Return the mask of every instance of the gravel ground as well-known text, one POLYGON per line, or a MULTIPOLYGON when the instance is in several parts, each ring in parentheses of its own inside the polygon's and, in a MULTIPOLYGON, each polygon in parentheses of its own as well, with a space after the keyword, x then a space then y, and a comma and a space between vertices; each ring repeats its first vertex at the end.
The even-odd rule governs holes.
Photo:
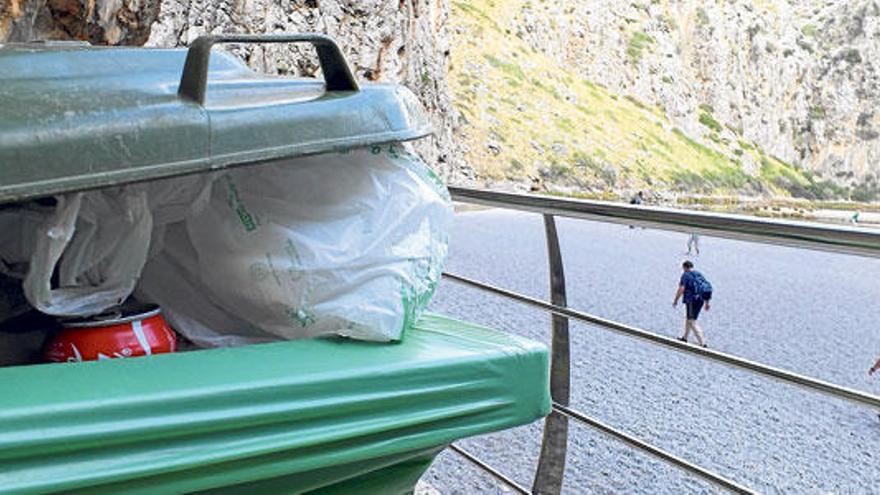
MULTIPOLYGON (((875 411, 627 338, 587 325, 572 323, 572 407, 765 493, 880 493, 880 422, 875 411)), ((880 378, 868 378, 866 371, 880 353, 880 260, 703 237, 696 265, 714 285, 713 307, 700 317, 710 347, 872 393, 880 393, 880 378)), ((670 308, 688 238, 683 234, 564 219, 558 222, 568 285, 569 306, 671 336, 681 334, 683 311, 670 308)), ((541 217, 535 215, 496 210, 457 213, 448 270, 547 300, 546 256, 541 217)), ((572 424, 564 493, 714 493, 718 489, 584 426, 572 424)), ((550 318, 543 312, 446 281, 429 309, 547 342, 550 318)), ((525 486, 530 486, 540 446, 540 423, 459 442, 525 486)), ((505 489, 451 452, 445 451, 423 479, 444 494, 507 493, 505 489)))

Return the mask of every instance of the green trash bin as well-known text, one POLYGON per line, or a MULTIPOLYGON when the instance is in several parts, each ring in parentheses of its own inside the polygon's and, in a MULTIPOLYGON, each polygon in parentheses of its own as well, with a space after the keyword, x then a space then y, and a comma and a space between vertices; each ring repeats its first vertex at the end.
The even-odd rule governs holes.
MULTIPOLYGON (((547 349, 540 344, 436 315, 424 315, 399 343, 381 344, 335 338, 292 341, 105 361, 0 368, 0 488, 9 493, 176 493, 210 491, 252 493, 408 493, 439 451, 460 438, 530 423, 550 412, 547 349)), ((402 86, 377 84, 358 87, 332 39, 309 35, 235 36, 202 37, 189 49, 100 48, 78 43, 8 44, 0 47, 0 207, 51 195, 269 162, 274 160, 410 140, 430 134, 430 125, 416 97, 402 86), (307 42, 316 45, 325 81, 258 76, 230 55, 210 52, 215 42, 307 42)))

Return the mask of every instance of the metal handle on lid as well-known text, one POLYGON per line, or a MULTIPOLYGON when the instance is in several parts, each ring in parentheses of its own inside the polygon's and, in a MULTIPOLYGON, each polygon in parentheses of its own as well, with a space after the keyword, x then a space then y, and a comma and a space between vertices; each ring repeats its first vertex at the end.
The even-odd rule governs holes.
POLYGON ((207 87, 209 60, 212 46, 216 43, 310 43, 315 47, 324 77, 327 91, 357 91, 359 88, 338 46, 331 37, 315 33, 293 33, 289 34, 224 34, 203 36, 198 38, 190 45, 184 67, 178 91, 180 97, 204 104, 207 87))

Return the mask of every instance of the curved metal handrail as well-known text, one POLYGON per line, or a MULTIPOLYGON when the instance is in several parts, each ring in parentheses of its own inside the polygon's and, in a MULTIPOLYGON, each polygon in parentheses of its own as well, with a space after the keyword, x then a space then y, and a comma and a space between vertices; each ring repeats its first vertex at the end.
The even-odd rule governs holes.
POLYGON ((876 257, 880 257, 880 231, 857 227, 829 225, 799 221, 770 219, 712 212, 702 212, 652 206, 623 204, 601 201, 584 200, 456 187, 449 187, 454 200, 482 205, 621 224, 629 224, 690 233, 695 232, 715 236, 757 242, 876 257))

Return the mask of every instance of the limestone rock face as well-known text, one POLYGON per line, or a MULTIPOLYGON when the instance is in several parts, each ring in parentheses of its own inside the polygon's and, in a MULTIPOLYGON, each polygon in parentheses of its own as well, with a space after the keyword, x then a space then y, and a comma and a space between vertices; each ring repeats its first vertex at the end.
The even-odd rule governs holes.
POLYGON ((623 94, 632 94, 643 101, 658 104, 688 135, 706 137, 714 130, 724 140, 753 142, 768 152, 845 186, 876 188, 880 165, 880 115, 876 110, 880 101, 880 41, 880 4, 874 0, 827 1, 823 0, 574 0, 563 2, 521 2, 515 24, 505 27, 533 48, 577 69, 584 76, 623 94), (699 123, 704 112, 725 127, 719 132, 699 123))
POLYGON ((17 41, 52 40, 84 40, 94 44, 129 45, 143 44, 149 35, 151 25, 156 19, 159 12, 160 0, 0 0, 0 40, 17 41))
MULTIPOLYGON (((99 44, 122 44, 164 47, 184 46, 200 35, 212 33, 239 33, 320 32, 334 37, 342 48, 357 78, 362 81, 380 81, 404 84, 417 94, 432 117, 436 135, 417 143, 417 150, 438 173, 452 180, 463 177, 460 157, 452 137, 453 111, 446 80, 449 49, 447 27, 449 12, 447 0, 54 0, 0 0, 0 40, 21 41, 44 39, 77 39, 99 44)), ((229 45, 228 49, 240 56, 255 69, 270 74, 315 76, 319 66, 311 48, 285 45, 229 45)))

